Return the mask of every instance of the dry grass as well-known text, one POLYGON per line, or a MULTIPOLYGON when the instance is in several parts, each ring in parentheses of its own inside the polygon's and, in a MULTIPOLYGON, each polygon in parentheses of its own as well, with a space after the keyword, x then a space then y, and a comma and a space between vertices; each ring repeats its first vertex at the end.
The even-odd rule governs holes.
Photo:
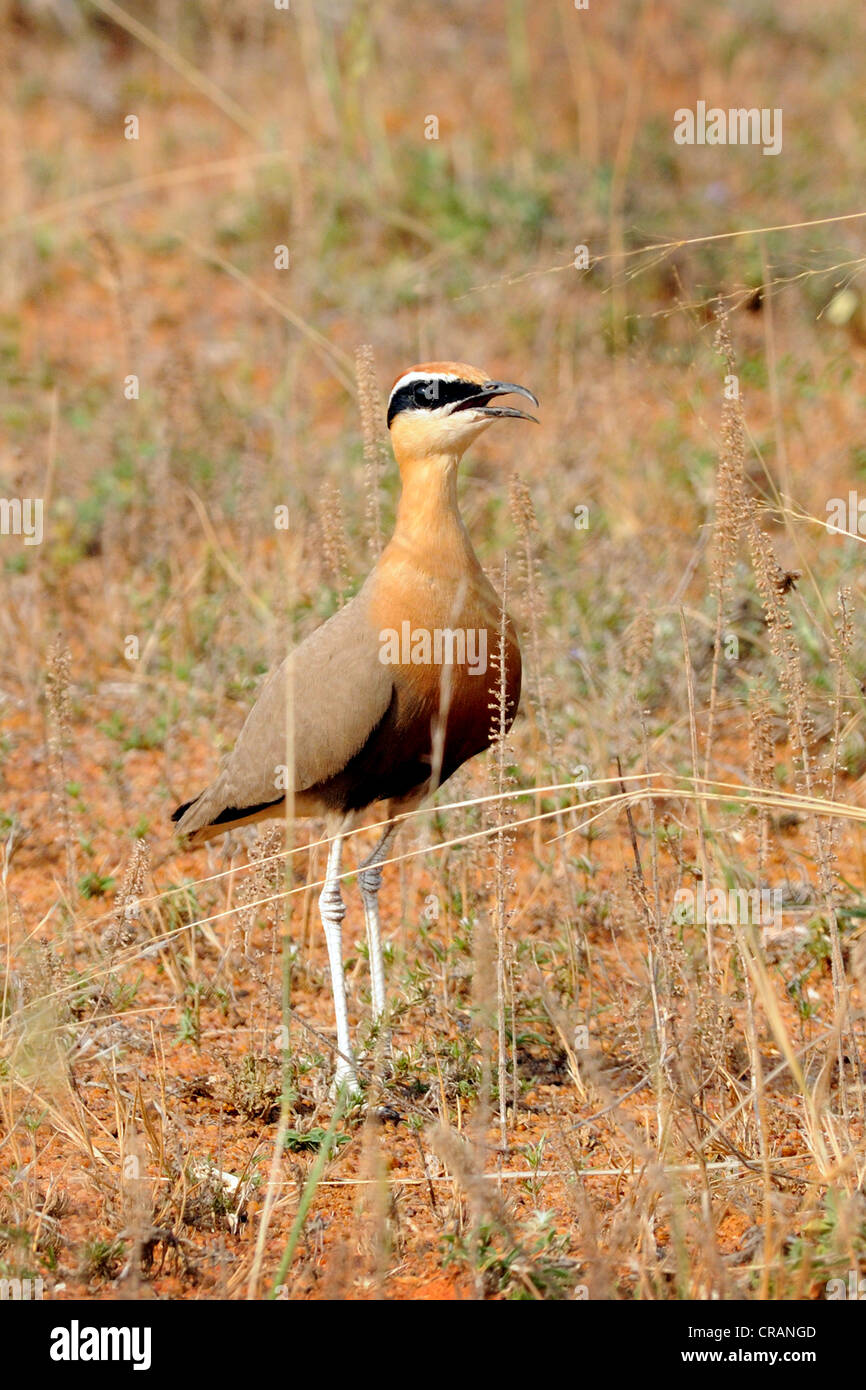
MULTIPOLYGON (((5 195, 0 311, 0 497, 45 498, 44 543, 0 535, 0 740, 3 944, 0 1031, 0 1276, 43 1274, 54 1297, 372 1297, 811 1298, 864 1264, 864 778, 862 537, 827 531, 828 501, 857 490, 866 471, 861 379, 866 351, 861 210, 862 16, 836 0, 692 16, 688 6, 508 7, 507 27, 458 3, 401 14, 374 6, 140 4, 133 18, 103 0, 84 16, 7 0, 0 10, 10 56, 0 93, 5 195), (167 814, 211 775, 270 664, 356 590, 393 519, 397 472, 383 448, 381 394, 410 362, 442 356, 479 363, 541 396, 542 429, 493 430, 464 467, 463 512, 486 565, 508 588, 527 673, 515 728, 407 822, 381 893, 392 1005, 393 1067, 371 1025, 361 902, 349 868, 345 938, 351 1011, 363 1042, 367 1106, 343 1112, 329 1101, 333 1022, 316 898, 325 866, 319 826, 245 837, 201 855, 177 852, 167 814), (784 153, 673 145, 673 110, 707 101, 784 108, 784 153), (772 923, 740 906, 759 891, 779 894, 772 923), (708 921, 702 897, 720 889, 737 910, 708 921), (593 264, 576 271, 571 248, 585 243, 593 264), (139 116, 139 140, 122 138, 127 115, 139 116)), ((365 854, 370 828, 349 842, 351 866, 365 854)))

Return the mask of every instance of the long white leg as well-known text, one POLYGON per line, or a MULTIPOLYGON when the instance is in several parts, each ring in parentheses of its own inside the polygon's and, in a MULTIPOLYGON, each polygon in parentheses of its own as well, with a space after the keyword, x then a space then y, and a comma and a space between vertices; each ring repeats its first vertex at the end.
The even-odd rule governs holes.
POLYGON ((379 1022, 385 1011, 386 999, 385 978, 378 903, 378 895, 382 880, 381 862, 388 858, 390 847, 396 835, 398 827, 396 822, 390 822, 377 845, 360 866, 359 881, 364 907, 370 965, 373 1020, 379 1022))
POLYGON ((353 1091, 358 1089, 357 1077, 351 1045, 346 1001, 342 946, 342 922, 346 910, 341 896, 340 881, 343 841, 343 836, 339 834, 332 839, 329 849, 325 881, 319 900, 320 914, 327 942, 336 1022, 338 1054, 335 1077, 335 1089, 345 1087, 353 1091))

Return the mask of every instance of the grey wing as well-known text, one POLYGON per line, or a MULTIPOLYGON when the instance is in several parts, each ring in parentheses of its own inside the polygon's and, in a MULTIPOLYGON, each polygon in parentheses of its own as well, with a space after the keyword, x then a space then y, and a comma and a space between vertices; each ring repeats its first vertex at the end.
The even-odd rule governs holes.
POLYGON ((235 820, 281 801, 289 784, 299 793, 337 775, 363 746, 388 709, 392 694, 392 669, 379 660, 378 636, 366 620, 363 592, 308 637, 270 674, 243 726, 235 746, 214 782, 201 795, 175 812, 179 833, 189 835, 221 821, 235 820), (294 776, 290 770, 287 710, 291 670, 294 776))

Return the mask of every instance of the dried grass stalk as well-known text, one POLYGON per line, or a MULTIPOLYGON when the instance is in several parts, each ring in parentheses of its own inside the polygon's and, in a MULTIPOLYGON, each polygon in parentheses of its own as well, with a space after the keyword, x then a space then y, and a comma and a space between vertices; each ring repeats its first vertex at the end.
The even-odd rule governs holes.
POLYGON ((365 485, 370 548, 376 558, 381 553, 383 542, 381 507, 381 480, 387 455, 385 442, 382 431, 383 407, 378 384, 373 347, 364 343, 356 349, 355 362, 363 443, 365 485))

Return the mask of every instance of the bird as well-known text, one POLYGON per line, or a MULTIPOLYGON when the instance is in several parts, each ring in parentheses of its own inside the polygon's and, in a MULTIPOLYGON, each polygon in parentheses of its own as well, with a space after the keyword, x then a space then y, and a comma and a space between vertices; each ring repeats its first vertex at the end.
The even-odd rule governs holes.
POLYGON ((388 399, 387 425, 402 484, 393 533, 358 593, 308 636, 268 675, 231 751, 211 785, 172 812, 178 834, 192 847, 235 827, 275 816, 323 818, 328 845, 326 873, 318 904, 329 958, 337 1038, 334 1090, 359 1094, 357 1066, 350 1039, 342 953, 342 859, 345 836, 368 807, 384 802, 381 838, 357 869, 367 934, 373 1021, 384 1028, 386 992, 378 901, 383 861, 388 859, 401 820, 498 735, 490 711, 503 668, 505 732, 513 723, 521 692, 521 656, 515 626, 506 614, 501 644, 502 604, 477 557, 458 507, 457 469, 466 448, 499 419, 539 421, 535 416, 498 401, 514 394, 540 404, 531 390, 461 362, 440 361, 415 365, 396 379, 388 399), (505 659, 490 661, 502 644, 505 659), (287 766, 287 743, 292 746, 291 773, 287 766))

